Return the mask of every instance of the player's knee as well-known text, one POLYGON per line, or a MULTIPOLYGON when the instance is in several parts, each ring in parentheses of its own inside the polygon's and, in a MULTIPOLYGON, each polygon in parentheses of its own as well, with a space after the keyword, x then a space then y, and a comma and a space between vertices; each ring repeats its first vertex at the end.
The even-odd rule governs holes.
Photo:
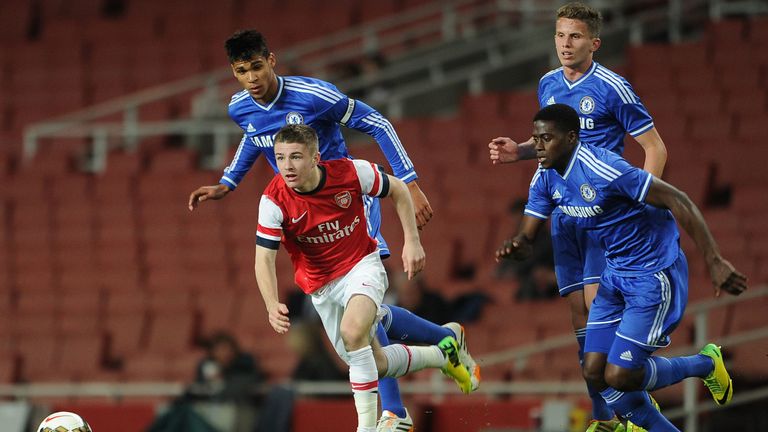
POLYGON ((605 372, 605 380, 608 385, 616 390, 626 392, 638 390, 637 378, 634 370, 623 368, 613 365, 607 365, 605 372))
POLYGON ((346 320, 341 323, 340 330, 340 334, 346 350, 349 351, 353 351, 361 348, 369 344, 368 333, 360 323, 354 320, 346 320))
POLYGON ((594 356, 590 356, 591 353, 587 353, 584 360, 582 371, 585 381, 596 388, 604 387, 605 380, 604 379, 604 375, 605 365, 603 361, 594 356))

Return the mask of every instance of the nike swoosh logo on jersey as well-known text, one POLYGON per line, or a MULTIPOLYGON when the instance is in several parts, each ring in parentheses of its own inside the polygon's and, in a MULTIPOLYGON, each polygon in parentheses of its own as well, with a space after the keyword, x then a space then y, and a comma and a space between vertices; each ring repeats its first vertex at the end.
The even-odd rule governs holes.
POLYGON ((307 211, 303 212, 298 218, 291 218, 292 223, 296 223, 298 222, 306 215, 307 211))

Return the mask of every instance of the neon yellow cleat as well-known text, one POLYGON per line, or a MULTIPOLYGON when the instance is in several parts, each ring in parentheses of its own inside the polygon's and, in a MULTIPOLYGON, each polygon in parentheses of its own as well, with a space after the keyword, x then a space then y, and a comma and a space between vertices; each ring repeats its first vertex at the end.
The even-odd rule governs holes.
POLYGON ((459 360, 467 367, 472 384, 472 391, 478 390, 481 379, 481 375, 480 366, 475 361, 469 353, 466 338, 464 327, 458 323, 454 322, 450 322, 441 326, 451 330, 455 334, 459 349, 459 360))
POLYGON ((459 351, 458 344, 455 338, 447 336, 438 343, 438 347, 443 353, 445 357, 445 364, 440 370, 446 375, 454 379, 462 392, 468 394, 472 392, 472 382, 467 368, 459 359, 458 355, 459 351))
POLYGON ((592 420, 586 432, 626 432, 624 427, 619 420, 613 419, 611 420, 592 420))
POLYGON ((711 343, 704 346, 699 354, 712 358, 714 365, 714 369, 707 377, 703 378, 704 383, 710 391, 715 401, 719 405, 727 405, 731 401, 733 393, 733 388, 732 381, 726 369, 722 358, 721 347, 711 343))

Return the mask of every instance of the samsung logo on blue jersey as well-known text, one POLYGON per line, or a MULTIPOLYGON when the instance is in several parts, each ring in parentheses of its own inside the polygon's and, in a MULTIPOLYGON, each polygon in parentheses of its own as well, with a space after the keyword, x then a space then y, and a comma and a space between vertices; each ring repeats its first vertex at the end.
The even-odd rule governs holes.
POLYGON ((251 142, 258 147, 266 148, 270 148, 274 147, 273 136, 271 135, 261 135, 259 136, 250 137, 251 142))
POLYGON ((591 206, 566 206, 562 205, 558 207, 566 214, 572 217, 585 218, 593 217, 603 213, 603 209, 599 205, 591 206))

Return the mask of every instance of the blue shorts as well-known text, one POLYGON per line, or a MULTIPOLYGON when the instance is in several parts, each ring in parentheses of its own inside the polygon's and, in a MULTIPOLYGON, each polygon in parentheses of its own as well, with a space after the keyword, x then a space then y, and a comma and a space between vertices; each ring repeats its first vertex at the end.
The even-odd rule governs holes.
POLYGON ((659 348, 666 347, 670 342, 669 336, 681 321, 687 304, 688 287, 687 283, 688 268, 685 256, 681 249, 676 261, 670 266, 654 274, 634 277, 619 275, 607 270, 600 281, 600 287, 589 314, 585 347, 585 352, 608 353, 608 362, 626 368, 636 368, 641 367, 646 358, 659 348))
POLYGON ((555 269, 560 294, 563 298, 574 291, 583 290, 584 284, 598 283, 606 264, 604 251, 599 241, 590 236, 586 230, 576 228, 575 220, 561 212, 557 211, 551 215, 551 232, 554 255, 555 269))
POLYGON ((367 196, 364 196, 364 202, 367 219, 367 229, 372 238, 376 239, 378 243, 379 252, 382 259, 388 258, 390 255, 390 251, 386 242, 380 230, 381 224, 381 214, 380 199, 367 196))

